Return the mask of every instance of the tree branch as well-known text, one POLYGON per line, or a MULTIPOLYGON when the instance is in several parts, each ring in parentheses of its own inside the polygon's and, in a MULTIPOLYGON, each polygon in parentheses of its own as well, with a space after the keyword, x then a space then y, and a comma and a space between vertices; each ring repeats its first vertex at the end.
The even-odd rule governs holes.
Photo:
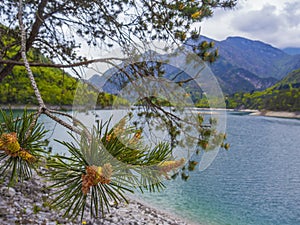
MULTIPOLYGON (((100 62, 106 63, 109 61, 115 60, 119 60, 120 61, 125 60, 125 58, 109 57, 110 58, 102 58, 90 60, 82 61, 83 62, 78 62, 71 64, 56 64, 46 63, 28 62, 28 63, 30 67, 43 67, 60 68, 67 68, 83 66, 88 65, 94 63, 102 63, 100 62)), ((13 65, 24 66, 25 64, 25 63, 21 61, 7 60, 1 60, 0 58, 0 65, 2 64, 13 65)))
MULTIPOLYGON (((31 48, 34 41, 39 32, 40 28, 44 21, 43 14, 45 8, 48 2, 48 0, 42 0, 38 7, 38 12, 37 10, 35 21, 32 27, 29 38, 27 40, 25 46, 27 47, 24 49, 29 49, 31 48)), ((4 69, 0 71, 0 82, 11 72, 14 66, 14 64, 7 64, 7 66, 3 68, 4 69)), ((11 59, 14 61, 19 61, 22 57, 21 52, 19 52, 11 59)), ((19 9, 18 13, 22 12, 23 11, 19 9)), ((20 3, 22 2, 20 1, 19 1, 20 3)), ((26 38, 26 33, 25 36, 26 38)))
MULTIPOLYGON (((22 18, 23 14, 22 12, 23 8, 23 1, 19 0, 18 18, 21 34, 21 48, 20 52, 23 60, 24 61, 23 63, 25 67, 29 77, 30 81, 35 93, 35 95, 38 101, 39 107, 38 113, 31 124, 29 129, 26 134, 26 137, 29 137, 31 135, 32 129, 37 121, 38 118, 42 113, 46 115, 71 131, 75 132, 78 134, 82 134, 81 130, 69 124, 58 117, 54 115, 49 111, 44 103, 44 102, 40 93, 34 77, 28 61, 27 59, 26 52, 26 35, 22 18)), ((73 121, 75 121, 73 117, 72 116, 73 121)))
MULTIPOLYGON (((60 124, 61 125, 65 127, 71 131, 72 131, 80 135, 82 134, 82 131, 74 126, 71 125, 64 121, 58 117, 54 115, 48 110, 47 109, 43 111, 43 113, 53 120, 60 124)), ((74 119, 73 117, 72 119, 74 119)))

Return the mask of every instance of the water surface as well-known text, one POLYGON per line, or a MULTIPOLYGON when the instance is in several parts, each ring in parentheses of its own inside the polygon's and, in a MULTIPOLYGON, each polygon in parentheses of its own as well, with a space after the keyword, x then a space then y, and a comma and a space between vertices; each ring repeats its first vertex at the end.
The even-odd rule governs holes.
MULTIPOLYGON (((300 224, 300 120, 252 116, 245 114, 229 113, 227 117, 227 134, 231 147, 229 151, 221 150, 212 164, 207 170, 193 172, 187 183, 180 180, 166 183, 168 188, 162 193, 148 194, 143 195, 142 199, 163 209, 168 210, 182 217, 198 223, 211 224, 228 224, 249 225, 253 224, 292 225, 300 224)), ((55 124, 46 117, 41 118, 49 129, 56 128, 51 137, 53 139, 57 138, 65 140, 69 140, 64 128, 55 124)), ((65 151, 60 145, 54 144, 55 151, 61 152, 65 151)), ((108 119, 112 112, 101 111, 108 119)))

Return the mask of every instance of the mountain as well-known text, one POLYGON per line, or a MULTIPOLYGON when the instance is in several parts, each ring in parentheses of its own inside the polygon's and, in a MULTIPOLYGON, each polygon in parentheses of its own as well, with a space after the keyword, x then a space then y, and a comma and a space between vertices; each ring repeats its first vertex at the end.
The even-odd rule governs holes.
POLYGON ((220 42, 220 55, 226 59, 230 63, 235 66, 243 68, 251 72, 261 78, 265 78, 272 77, 279 80, 281 79, 294 69, 300 68, 300 57, 294 56, 289 55, 283 51, 268 44, 264 43, 260 41, 255 41, 240 37, 230 37, 225 40, 220 42))
POLYGON ((104 76, 99 76, 98 74, 94 74, 88 81, 88 83, 89 83, 93 84, 96 89, 100 92, 104 91, 103 90, 102 87, 103 87, 106 81, 106 80, 104 76))
POLYGON ((288 54, 291 55, 300 55, 300 48, 284 48, 283 51, 288 54))
POLYGON ((285 68, 280 68, 281 61, 286 62, 293 59, 291 57, 281 50, 259 41, 253 41, 245 38, 239 37, 230 37, 216 44, 219 48, 220 56, 234 66, 245 69, 252 73, 261 78, 265 78, 272 77, 276 79, 279 79, 285 76, 291 69, 285 68))
POLYGON ((242 91, 247 92, 254 90, 262 90, 271 86, 277 82, 277 80, 271 77, 267 78, 261 78, 249 71, 243 68, 236 66, 234 66, 226 61, 222 56, 217 62, 211 65, 211 69, 217 78, 224 93, 229 94, 242 91))
MULTIPOLYGON (((123 69, 124 73, 115 70, 114 68, 107 71, 101 76, 95 74, 87 81, 95 87, 100 91, 111 94, 118 95, 123 88, 129 83, 128 75, 134 74, 131 67, 129 66, 123 69)), ((178 83, 183 82, 179 85, 185 90, 185 93, 191 94, 191 99, 196 103, 202 96, 203 92, 201 88, 188 74, 171 65, 167 64, 163 64, 159 66, 159 70, 163 72, 163 78, 178 83)), ((147 72, 151 70, 151 68, 157 68, 157 63, 148 61, 146 65, 148 68, 147 72)), ((135 79, 133 75, 130 79, 135 79)))
MULTIPOLYGON (((260 41, 251 40, 241 37, 229 37, 225 40, 217 41, 201 35, 200 39, 188 39, 184 45, 188 49, 192 49, 191 45, 198 45, 204 41, 215 43, 215 48, 218 48, 220 56, 215 63, 210 64, 211 69, 219 82, 222 89, 225 94, 231 94, 237 92, 249 92, 257 90, 263 90, 275 84, 293 70, 300 68, 300 55, 290 55, 282 50, 260 41)), ((110 81, 105 84, 105 92, 116 94, 120 90, 122 81, 113 76, 110 81)), ((90 82, 101 87, 104 87, 103 83, 106 79, 95 76, 90 79, 90 82)), ((174 73, 174 68, 164 66, 165 76, 168 77, 168 74, 174 73)), ((181 70, 177 68, 177 73, 181 70)), ((125 78, 124 82, 127 82, 125 78)))
POLYGON ((275 87, 280 90, 282 89, 299 88, 300 88, 300 69, 296 70, 295 70, 290 73, 284 78, 273 87, 275 87))
POLYGON ((229 101, 228 108, 243 108, 264 110, 281 111, 300 111, 300 69, 293 71, 280 81, 271 87, 265 90, 261 91, 257 91, 249 93, 237 93, 229 96, 229 101))
POLYGON ((189 39, 185 45, 197 45, 203 41, 214 42, 215 44, 215 48, 218 48, 220 57, 216 62, 211 65, 211 68, 219 81, 224 92, 230 94, 239 91, 262 90, 273 85, 284 77, 290 72, 296 69, 300 68, 300 55, 289 55, 284 51, 260 41, 251 40, 241 37, 228 37, 226 40, 218 41, 202 36, 197 40, 189 39))

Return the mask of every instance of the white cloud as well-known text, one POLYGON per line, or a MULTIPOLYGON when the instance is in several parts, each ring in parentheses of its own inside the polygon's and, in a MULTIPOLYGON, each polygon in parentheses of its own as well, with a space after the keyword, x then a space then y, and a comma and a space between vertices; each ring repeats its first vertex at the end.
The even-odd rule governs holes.
POLYGON ((300 2, 287 2, 285 5, 284 9, 283 9, 284 11, 283 16, 284 14, 284 18, 288 24, 289 25, 293 27, 295 27, 299 26, 300 22, 300 18, 299 20, 300 14, 300 2))
POLYGON ((220 40, 224 39, 229 36, 242 36, 251 39, 260 40, 281 48, 291 46, 296 47, 300 47, 300 2, 297 0, 240 0, 236 8, 232 10, 217 10, 214 16, 202 23, 202 34, 215 39, 220 40))
POLYGON ((277 32, 279 28, 281 25, 282 21, 279 16, 278 16, 274 13, 276 9, 276 7, 271 5, 266 5, 260 10, 256 10, 250 11, 246 13, 242 13, 238 15, 233 19, 231 23, 233 27, 234 28, 241 31, 248 33, 266 33, 264 32, 272 33, 277 32))

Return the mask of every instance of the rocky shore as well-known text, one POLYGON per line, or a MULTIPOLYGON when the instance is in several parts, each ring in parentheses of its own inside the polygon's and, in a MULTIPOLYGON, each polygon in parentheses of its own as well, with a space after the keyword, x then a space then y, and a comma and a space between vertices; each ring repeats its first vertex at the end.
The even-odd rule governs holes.
POLYGON ((78 220, 72 222, 62 216, 64 212, 60 212, 50 209, 49 201, 51 200, 50 191, 46 188, 49 184, 42 178, 35 174, 32 179, 18 183, 12 187, 7 187, 7 181, 0 184, 0 224, 7 225, 13 224, 42 225, 50 225, 65 224, 70 225, 81 224, 94 225, 98 224, 109 225, 115 224, 120 225, 138 225, 142 224, 149 225, 187 225, 188 223, 180 219, 150 207, 135 200, 130 200, 129 204, 122 203, 116 206, 112 204, 110 212, 107 212, 104 218, 90 218, 88 211, 83 221, 78 220))

